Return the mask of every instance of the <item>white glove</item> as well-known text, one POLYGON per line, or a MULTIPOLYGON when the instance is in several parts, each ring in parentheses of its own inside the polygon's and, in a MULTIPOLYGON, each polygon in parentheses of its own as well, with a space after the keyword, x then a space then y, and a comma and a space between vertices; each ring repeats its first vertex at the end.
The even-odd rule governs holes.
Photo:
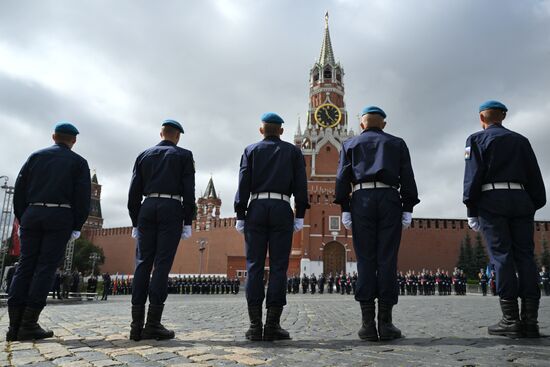
POLYGON ((403 212, 402 215, 402 228, 405 229, 409 228, 411 224, 412 220, 412 213, 408 212, 403 212))
POLYGON ((478 217, 468 217, 468 224, 471 229, 476 232, 479 232, 480 228, 479 219, 478 217))
POLYGON ((184 225, 183 228, 181 236, 181 239, 185 240, 191 237, 192 235, 192 226, 190 225, 184 225))
POLYGON ((294 221, 294 232, 298 232, 302 230, 304 225, 304 219, 302 218, 295 218, 294 221))
POLYGON ((21 227, 18 227, 17 234, 17 235, 20 239, 21 235, 21 227))
POLYGON ((72 231, 71 235, 71 239, 74 239, 75 240, 79 238, 81 234, 81 232, 79 231, 72 231))
POLYGON ((137 239, 138 237, 138 229, 137 227, 133 227, 132 230, 132 232, 131 237, 137 239))
POLYGON ((237 220, 235 227, 238 232, 242 234, 244 233, 245 221, 246 220, 237 220))
POLYGON ((342 222, 345 228, 349 230, 351 230, 352 226, 351 212, 342 212, 342 222))

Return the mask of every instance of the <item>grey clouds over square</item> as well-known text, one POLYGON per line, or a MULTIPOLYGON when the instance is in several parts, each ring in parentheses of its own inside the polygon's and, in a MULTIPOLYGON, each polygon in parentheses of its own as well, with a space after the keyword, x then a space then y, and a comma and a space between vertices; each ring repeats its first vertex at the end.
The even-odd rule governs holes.
MULTIPOLYGON (((408 142, 422 203, 415 208, 414 217, 465 217, 465 207, 461 204, 465 139, 479 128, 477 108, 485 99, 499 99, 510 108, 505 125, 529 138, 538 157, 546 183, 550 186, 550 1, 476 0, 362 1, 255 1, 251 0, 185 1, 3 1, 0 8, 0 175, 9 175, 12 185, 21 165, 31 152, 51 143, 50 133, 57 120, 70 120, 81 132, 75 151, 84 156, 96 171, 103 187, 102 204, 106 227, 131 225, 126 208, 127 191, 134 159, 140 151, 158 142, 161 122, 168 117, 180 121, 185 129, 180 145, 194 151, 197 171, 197 197, 205 188, 211 174, 223 201, 222 216, 233 216, 232 203, 237 184, 238 162, 245 146, 259 139, 259 116, 265 111, 275 111, 286 120, 284 139, 292 142, 299 114, 304 122, 308 105, 309 71, 320 52, 326 9, 330 15, 330 27, 335 56, 345 69, 346 105, 353 130, 358 131, 357 113, 366 105, 380 105, 388 115, 387 132, 403 137, 408 142)), ((550 219, 548 206, 537 214, 538 219, 550 219)))

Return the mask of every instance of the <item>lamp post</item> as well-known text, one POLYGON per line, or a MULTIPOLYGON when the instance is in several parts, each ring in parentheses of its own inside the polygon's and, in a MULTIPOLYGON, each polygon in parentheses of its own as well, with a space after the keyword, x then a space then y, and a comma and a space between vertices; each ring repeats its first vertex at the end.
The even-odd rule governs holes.
POLYGON ((199 275, 202 275, 202 264, 203 254, 206 248, 206 246, 208 242, 208 240, 204 238, 201 238, 197 240, 198 247, 200 254, 200 258, 199 275))
POLYGON ((100 260, 100 256, 98 253, 94 252, 89 255, 89 259, 92 263, 92 276, 94 275, 95 271, 95 266, 96 262, 100 260))

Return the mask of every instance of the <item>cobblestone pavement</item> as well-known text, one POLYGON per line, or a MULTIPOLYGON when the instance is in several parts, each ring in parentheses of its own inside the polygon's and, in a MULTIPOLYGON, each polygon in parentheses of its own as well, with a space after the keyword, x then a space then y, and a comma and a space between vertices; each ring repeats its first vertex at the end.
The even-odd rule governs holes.
MULTIPOLYGON (((133 342, 128 339, 130 316, 130 302, 127 296, 112 297, 108 302, 84 302, 80 304, 47 306, 40 320, 43 325, 54 330, 56 338, 37 342, 4 342, 8 319, 6 308, 0 309, 1 347, 0 366, 30 365, 39 367, 52 366, 247 366, 542 366, 550 366, 550 338, 513 340, 501 337, 489 337, 485 327, 499 318, 497 298, 474 295, 442 297, 401 297, 394 314, 394 323, 401 328, 406 338, 390 342, 363 342, 357 339, 360 316, 359 306, 351 296, 329 295, 290 295, 282 319, 282 325, 291 332, 294 340, 274 342, 247 342, 243 334, 248 325, 244 296, 190 296, 170 295, 166 306, 165 325, 176 330, 176 339, 169 341, 149 341, 133 342)), ((540 312, 541 330, 550 335, 550 296, 542 299, 540 312)))

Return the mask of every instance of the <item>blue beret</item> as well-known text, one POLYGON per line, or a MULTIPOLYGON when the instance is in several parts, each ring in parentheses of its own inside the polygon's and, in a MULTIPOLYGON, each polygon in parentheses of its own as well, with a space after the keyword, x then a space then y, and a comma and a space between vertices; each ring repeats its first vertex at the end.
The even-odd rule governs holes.
POLYGON ((480 114, 483 111, 491 109, 498 109, 503 111, 506 112, 508 111, 507 107, 502 103, 494 100, 490 100, 480 105, 479 110, 480 114))
POLYGON ((366 107, 362 110, 361 115, 362 116, 366 114, 378 114, 385 118, 387 117, 385 112, 380 108, 375 106, 370 106, 366 107))
POLYGON ((170 126, 177 129, 178 130, 183 134, 184 132, 183 128, 180 123, 174 120, 168 119, 162 123, 162 126, 170 126))
POLYGON ((275 113, 271 112, 266 112, 268 113, 264 113, 261 117, 261 120, 262 122, 278 124, 282 124, 285 122, 284 121, 280 116, 275 113))
POLYGON ((56 133, 60 133, 75 136, 79 134, 79 132, 77 128, 72 124, 68 122, 60 122, 55 125, 54 132, 56 133))

